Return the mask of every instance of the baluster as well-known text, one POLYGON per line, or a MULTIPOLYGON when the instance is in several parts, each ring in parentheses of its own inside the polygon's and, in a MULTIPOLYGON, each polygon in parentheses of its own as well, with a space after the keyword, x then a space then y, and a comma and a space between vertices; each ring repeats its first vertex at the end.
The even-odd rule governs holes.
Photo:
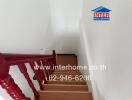
POLYGON ((55 67, 57 65, 56 58, 57 60, 57 56, 55 50, 53 50, 53 62, 55 67))
POLYGON ((27 69, 24 63, 22 63, 18 65, 21 72, 23 74, 27 81, 33 92, 36 99, 39 99, 40 95, 39 94, 34 86, 34 83, 33 85, 32 81, 29 76, 27 72, 27 69))
POLYGON ((12 77, 8 74, 7 77, 3 78, 5 79, 0 79, 0 84, 2 88, 6 90, 9 95, 15 100, 32 100, 30 98, 25 96, 22 92, 20 88, 18 86, 14 81, 12 77))
POLYGON ((44 70, 46 74, 47 78, 48 81, 49 79, 50 72, 49 74, 50 66, 47 64, 48 60, 47 59, 43 59, 42 62, 43 65, 45 70, 44 70))
POLYGON ((39 71, 34 68, 35 67, 35 63, 33 62, 28 63, 30 64, 31 68, 35 74, 34 76, 34 80, 35 78, 38 82, 40 87, 40 90, 44 90, 44 87, 42 83, 40 78, 37 73, 39 73, 37 72, 39 71))
POLYGON ((47 64, 49 67, 48 72, 50 76, 51 74, 51 68, 50 59, 48 59, 47 64))
POLYGON ((56 57, 53 57, 52 60, 52 67, 53 65, 52 70, 52 74, 55 70, 56 62, 56 57))
POLYGON ((55 66, 54 57, 50 59, 51 70, 51 74, 54 72, 55 68, 55 66))
POLYGON ((47 77, 47 80, 49 80, 49 79, 48 66, 46 64, 46 60, 44 59, 42 59, 41 64, 44 68, 44 72, 46 77, 47 77))
POLYGON ((53 65, 52 58, 49 59, 50 71, 50 76, 52 74, 53 70, 53 65))
POLYGON ((44 83, 47 84, 47 82, 45 74, 43 69, 41 69, 41 67, 43 67, 41 64, 40 60, 38 61, 37 62, 38 66, 40 67, 39 69, 39 73, 38 77, 40 77, 42 82, 43 82, 44 79, 44 83))

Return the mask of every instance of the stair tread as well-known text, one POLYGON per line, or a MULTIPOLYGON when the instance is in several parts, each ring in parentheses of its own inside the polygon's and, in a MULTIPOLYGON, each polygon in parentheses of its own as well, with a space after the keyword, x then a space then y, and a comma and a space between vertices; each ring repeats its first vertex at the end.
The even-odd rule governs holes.
POLYGON ((78 75, 82 74, 79 72, 75 72, 71 71, 67 72, 63 72, 59 71, 61 72, 57 71, 59 72, 55 72, 52 74, 80 74, 78 75))
MULTIPOLYGON (((73 80, 75 81, 46 81, 49 83, 54 82, 56 82, 59 83, 57 82, 61 83, 87 83, 84 81, 77 81, 73 80)), ((77 84, 77 85, 78 85, 79 84, 77 84)))
POLYGON ((42 91, 38 91, 41 93, 53 93, 51 92, 60 93, 90 93, 91 95, 91 92, 87 91, 61 91, 49 90, 46 90, 42 91))
POLYGON ((45 84, 43 85, 54 86, 76 86, 85 87, 86 86, 87 88, 87 85, 74 85, 70 84, 72 85, 60 84, 45 84))
POLYGON ((45 89, 46 90, 50 90, 63 91, 88 91, 88 86, 86 85, 72 85, 58 84, 46 84, 44 85, 45 89))
POLYGON ((75 100, 73 99, 78 100, 92 100, 92 93, 91 93, 87 91, 83 92, 85 91, 81 92, 83 91, 43 91, 39 92, 40 94, 40 100, 75 100))
POLYGON ((52 74, 60 75, 58 74, 65 75, 83 75, 79 72, 63 72, 59 71, 61 72, 55 72, 52 74))

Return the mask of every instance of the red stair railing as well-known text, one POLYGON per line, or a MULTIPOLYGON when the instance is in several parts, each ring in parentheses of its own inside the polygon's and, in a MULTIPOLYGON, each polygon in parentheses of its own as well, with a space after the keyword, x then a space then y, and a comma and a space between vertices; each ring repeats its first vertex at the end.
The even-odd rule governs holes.
POLYGON ((43 82, 43 80, 46 85, 48 78, 49 80, 49 75, 53 73, 54 69, 53 66, 57 65, 56 64, 56 54, 54 50, 52 55, 35 55, 19 54, 5 54, 1 53, 0 56, 0 84, 3 89, 6 89, 7 93, 15 100, 31 100, 30 98, 25 96, 22 92, 20 88, 18 86, 14 81, 12 77, 9 74, 9 70, 12 64, 13 65, 17 65, 21 72, 24 76, 32 90, 36 99, 39 99, 39 95, 31 79, 30 78, 26 68, 25 63, 29 63, 35 75, 34 75, 33 79, 37 80, 39 84, 40 88, 40 90, 44 90, 43 82), (37 70, 35 68, 35 62, 36 62, 38 66, 39 66, 37 70), (48 66, 46 65, 50 66, 50 69, 46 69, 45 66, 48 66), (42 65, 43 69, 41 67, 42 65))

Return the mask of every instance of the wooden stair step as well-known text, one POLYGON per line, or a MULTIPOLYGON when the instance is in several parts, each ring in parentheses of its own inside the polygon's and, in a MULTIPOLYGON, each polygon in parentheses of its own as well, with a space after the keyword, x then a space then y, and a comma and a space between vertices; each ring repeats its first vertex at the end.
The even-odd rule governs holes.
POLYGON ((81 74, 82 73, 78 70, 55 70, 54 74, 55 73, 77 73, 81 74))
POLYGON ((51 76, 62 77, 60 76, 65 77, 71 77, 75 78, 76 77, 78 78, 84 75, 80 74, 82 75, 74 74, 65 74, 67 73, 63 74, 59 73, 57 74, 53 74, 49 76, 51 76))
POLYGON ((49 90, 60 91, 88 91, 88 86, 86 85, 66 85, 62 84, 64 85, 58 84, 60 85, 56 84, 44 84, 45 90, 49 90))
POLYGON ((67 64, 73 65, 77 65, 77 56, 73 54, 66 54, 68 55, 64 54, 58 54, 57 57, 57 64, 62 65, 69 65, 67 64))
POLYGON ((40 94, 40 100, 92 100, 92 94, 88 92, 84 91, 41 91, 39 92, 40 94))
POLYGON ((73 85, 86 85, 86 82, 84 81, 47 81, 49 85, 50 84, 60 84, 73 85))
POLYGON ((65 72, 60 72, 62 71, 58 72, 54 72, 53 74, 57 74, 68 75, 81 75, 81 72, 71 71, 67 72, 69 71, 65 72))

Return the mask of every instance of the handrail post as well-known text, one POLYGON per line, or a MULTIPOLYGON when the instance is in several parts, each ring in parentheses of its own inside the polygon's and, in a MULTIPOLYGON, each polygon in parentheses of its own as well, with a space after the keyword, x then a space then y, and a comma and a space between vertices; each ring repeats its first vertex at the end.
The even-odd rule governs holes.
POLYGON ((54 72, 55 68, 54 68, 57 64, 57 55, 54 49, 53 51, 53 65, 52 74, 54 72))

